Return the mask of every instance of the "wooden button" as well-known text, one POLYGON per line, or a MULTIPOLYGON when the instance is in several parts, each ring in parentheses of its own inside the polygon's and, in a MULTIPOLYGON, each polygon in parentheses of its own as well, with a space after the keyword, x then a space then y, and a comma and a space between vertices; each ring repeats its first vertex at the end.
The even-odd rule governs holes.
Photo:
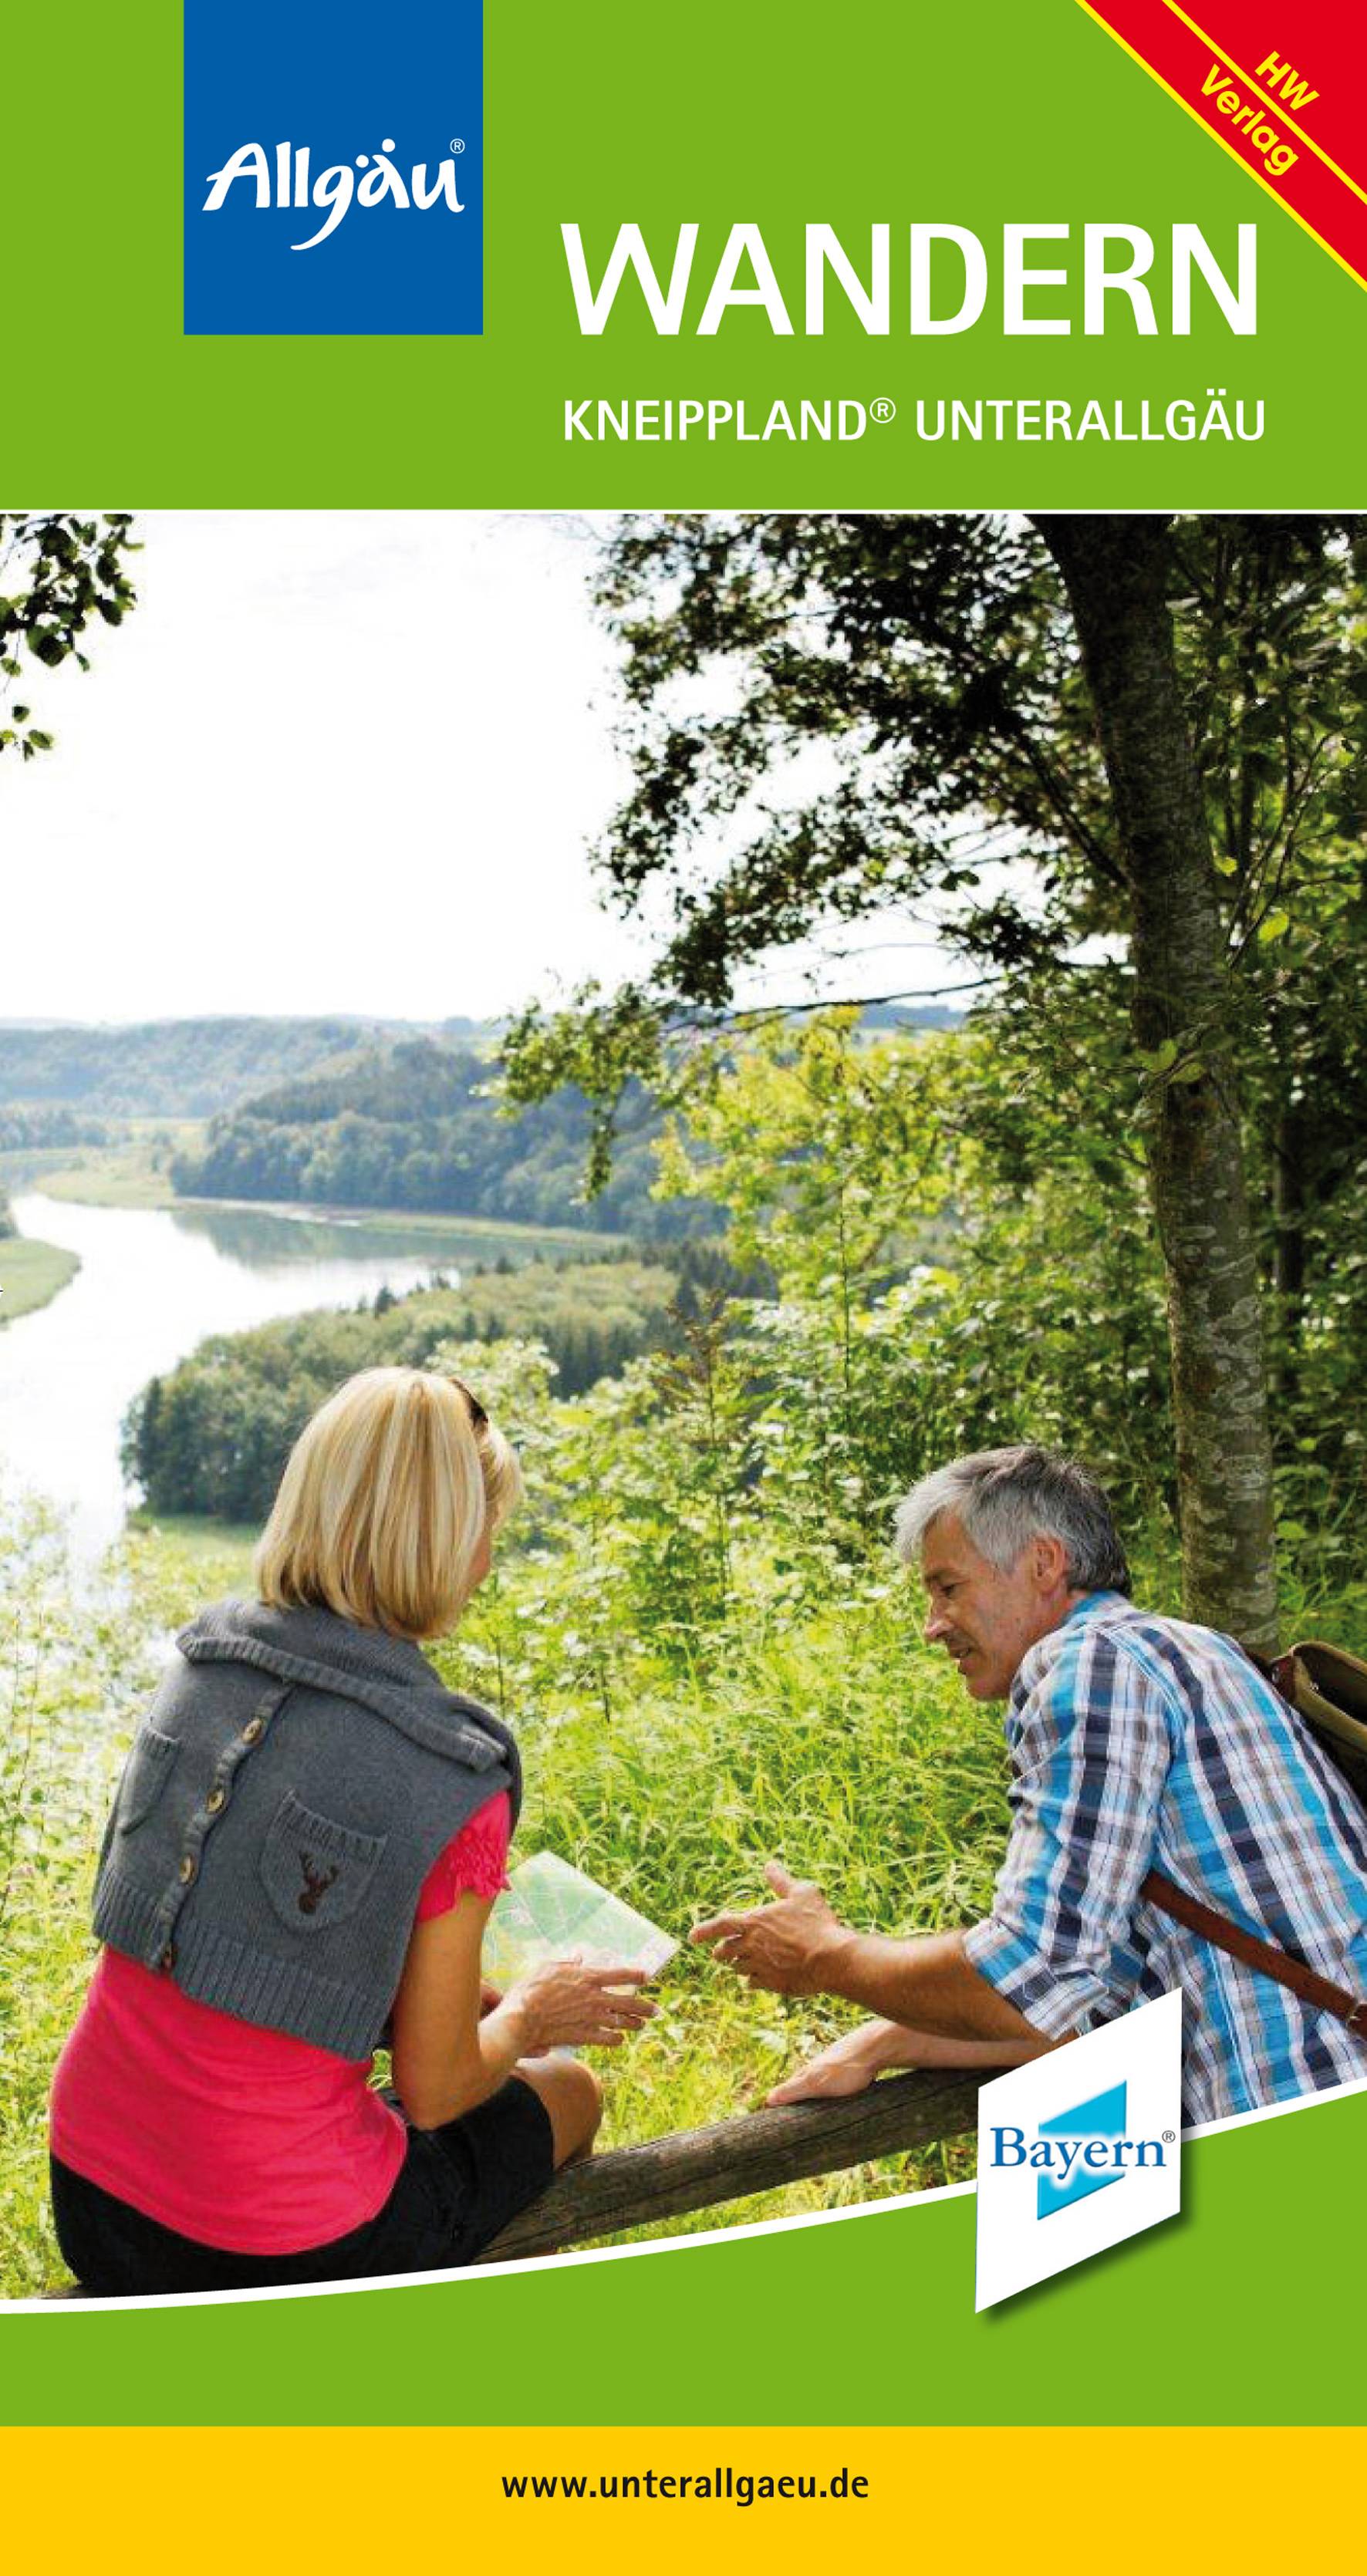
POLYGON ((263 1722, 260 1717, 253 1717, 245 1726, 242 1731, 242 1742, 251 1745, 258 1742, 264 1730, 263 1722))
POLYGON ((226 1802, 226 1789, 221 1785, 217 1785, 210 1793, 206 1801, 206 1809, 209 1814, 217 1814, 222 1808, 226 1802))
POLYGON ((163 1950, 160 1961, 162 1971, 168 1972, 173 1968, 175 1961, 174 1945, 168 1944, 163 1950))
POLYGON ((183 1856, 179 1865, 179 1877, 182 1884, 188 1885, 195 1875, 196 1864, 193 1856, 188 1854, 183 1856))

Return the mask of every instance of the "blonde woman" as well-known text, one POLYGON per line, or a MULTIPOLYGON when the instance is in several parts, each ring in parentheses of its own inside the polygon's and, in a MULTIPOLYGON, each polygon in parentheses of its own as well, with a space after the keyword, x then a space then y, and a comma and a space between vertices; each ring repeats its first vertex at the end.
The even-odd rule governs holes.
POLYGON ((489 1569, 493 1538, 521 1490, 515 1455, 468 1389, 439 1374, 387 1367, 354 1377, 313 1417, 294 1449, 254 1561, 258 1600, 224 1602, 193 1620, 132 1748, 106 1832, 94 1898, 101 1958, 54 2080, 51 2135, 54 2220, 64 2257, 91 2295, 207 2291, 432 2269, 467 2263, 570 2157, 589 2151, 602 2109, 597 2078, 562 2045, 614 2046, 651 2016, 636 1970, 554 1963, 498 1997, 481 1984, 481 1943, 519 1806, 520 1768, 512 1735, 487 1710, 444 1687, 420 1647, 451 1628, 489 1569), (382 2036, 391 2044, 394 2094, 382 2097, 367 2080, 382 2036))

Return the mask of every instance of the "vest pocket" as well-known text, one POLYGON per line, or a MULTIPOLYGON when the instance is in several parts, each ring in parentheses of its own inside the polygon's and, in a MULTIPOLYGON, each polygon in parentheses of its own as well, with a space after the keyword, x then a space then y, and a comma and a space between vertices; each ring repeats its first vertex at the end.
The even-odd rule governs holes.
POLYGON ((469 1767, 478 1772, 490 1770, 505 1760, 504 1752, 494 1739, 473 1727, 465 1727, 457 1734, 454 1747, 460 1759, 469 1767))
POLYGON ((128 1760, 118 1804, 117 1824, 121 1830, 129 1831, 140 1825, 150 1813, 160 1797, 180 1747, 179 1739, 168 1736, 145 1721, 135 1740, 128 1760))
POLYGON ((321 1931, 351 1915, 364 1900, 388 1838, 362 1833, 309 1809, 291 1792, 287 1791, 265 1839, 260 1862, 261 1878, 274 1909, 291 1931, 306 1934, 321 1931))

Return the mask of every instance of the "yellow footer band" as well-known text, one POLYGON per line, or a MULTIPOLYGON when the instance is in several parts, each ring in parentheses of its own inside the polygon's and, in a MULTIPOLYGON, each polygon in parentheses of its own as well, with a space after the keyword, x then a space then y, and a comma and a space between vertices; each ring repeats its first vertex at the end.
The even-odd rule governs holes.
POLYGON ((473 2567, 486 2549, 511 2566, 532 2565, 547 2541, 609 2568, 645 2560, 646 2576, 720 2576, 781 2550, 784 2570, 826 2569, 873 2543, 897 2566, 1007 2565, 1016 2576, 1094 2554, 1113 2576, 1149 2576, 1168 2554, 1237 2571, 1241 2562, 1301 2564, 1354 2486, 1364 2438, 1358 2430, 834 2429, 49 2429, 2 2432, 7 2564, 17 2568, 226 2563, 343 2575, 376 2565, 473 2567))

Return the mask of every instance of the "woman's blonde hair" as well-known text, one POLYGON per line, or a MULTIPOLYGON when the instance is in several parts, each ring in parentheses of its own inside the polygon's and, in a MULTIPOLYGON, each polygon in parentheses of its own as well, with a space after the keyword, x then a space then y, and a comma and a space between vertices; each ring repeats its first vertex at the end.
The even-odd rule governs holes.
POLYGON ((466 1388, 448 1376, 402 1367, 376 1367, 352 1377, 314 1414, 294 1446, 253 1561, 259 1596, 273 1606, 323 1605, 352 1620, 413 1639, 437 1636, 452 1627, 469 1596, 481 1537, 501 1525, 523 1490, 516 1454, 466 1388))

